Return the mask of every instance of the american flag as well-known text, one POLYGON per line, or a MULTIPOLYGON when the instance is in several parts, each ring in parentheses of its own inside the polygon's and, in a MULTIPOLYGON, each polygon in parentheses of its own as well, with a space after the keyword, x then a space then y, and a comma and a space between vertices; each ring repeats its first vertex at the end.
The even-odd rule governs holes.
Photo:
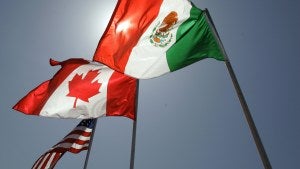
POLYGON ((90 119, 86 120, 83 120, 66 136, 58 143, 40 157, 34 164, 32 168, 33 169, 52 169, 63 155, 64 153, 68 151, 76 154, 82 151, 83 150, 87 150, 89 146, 90 139, 96 120, 94 119, 90 119))

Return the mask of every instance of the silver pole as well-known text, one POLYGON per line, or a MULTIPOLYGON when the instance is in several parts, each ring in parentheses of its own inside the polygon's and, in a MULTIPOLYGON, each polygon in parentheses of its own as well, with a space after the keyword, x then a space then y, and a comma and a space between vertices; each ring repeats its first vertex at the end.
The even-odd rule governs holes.
POLYGON ((135 152, 136 140, 136 136, 137 120, 138 104, 139 87, 139 80, 137 80, 136 95, 136 100, 135 104, 136 110, 135 119, 133 123, 132 136, 131 154, 130 163, 130 169, 134 169, 135 152))
POLYGON ((84 168, 82 169, 87 169, 87 167, 89 159, 91 149, 93 141, 94 135, 96 129, 97 121, 99 119, 95 119, 95 123, 93 127, 93 129, 91 135, 90 141, 87 153, 86 154, 85 163, 84 164, 84 168))
POLYGON ((244 113, 244 115, 246 119, 254 140, 259 153, 265 169, 272 169, 272 167, 270 163, 267 155, 261 140, 258 132, 256 126, 252 117, 246 101, 244 97, 243 93, 238 82, 235 74, 232 67, 227 55, 224 47, 221 41, 216 29, 214 25, 211 17, 207 9, 205 9, 205 12, 207 20, 211 27, 213 32, 224 55, 225 59, 225 63, 229 73, 234 86, 237 94, 244 113))

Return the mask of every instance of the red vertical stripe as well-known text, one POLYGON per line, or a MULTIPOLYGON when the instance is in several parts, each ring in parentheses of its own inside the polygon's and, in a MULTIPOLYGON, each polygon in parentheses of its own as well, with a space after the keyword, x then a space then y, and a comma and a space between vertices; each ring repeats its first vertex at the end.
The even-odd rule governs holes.
MULTIPOLYGON (((41 169, 46 169, 47 164, 48 164, 51 157, 53 153, 49 153, 42 165, 41 169)), ((44 159, 43 158, 43 160, 44 160, 44 159)), ((51 162, 50 161, 50 163, 51 163, 51 162)))
POLYGON ((57 163, 59 159, 63 156, 64 153, 57 152, 59 153, 56 153, 51 163, 50 168, 52 169, 52 166, 54 169, 54 167, 57 163))
POLYGON ((137 80, 133 78, 129 77, 117 72, 114 72, 110 78, 109 83, 108 81, 107 96, 107 104, 106 109, 107 111, 106 116, 124 116, 132 119, 135 120, 136 108, 135 103, 136 99, 136 91, 137 83, 136 85, 137 80))
POLYGON ((135 46, 142 35, 157 16, 159 12, 163 0, 119 0, 111 19, 105 32, 100 40, 93 59, 97 61, 101 62, 118 71, 124 72, 126 65, 133 47, 135 46), (129 26, 128 29, 119 29, 124 26, 129 26), (119 64, 117 66, 115 63, 116 60, 119 64), (124 55, 123 48, 126 52, 124 55))
POLYGON ((46 153, 42 155, 34 164, 32 168, 32 169, 36 169, 41 165, 43 160, 47 153, 46 153))

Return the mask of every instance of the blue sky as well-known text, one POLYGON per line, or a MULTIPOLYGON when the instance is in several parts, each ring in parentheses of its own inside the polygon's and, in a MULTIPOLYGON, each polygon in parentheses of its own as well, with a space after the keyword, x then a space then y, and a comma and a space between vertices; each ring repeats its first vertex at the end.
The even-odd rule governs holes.
MULTIPOLYGON (((14 0, 1 0, 0 5, 0 46, 1 64, 0 68, 2 76, 1 85, 1 114, 0 125, 3 132, 0 141, 2 148, 0 155, 0 167, 13 169, 30 168, 37 158, 66 135, 81 120, 48 118, 33 116, 27 116, 10 109, 18 100, 37 85, 53 76, 57 69, 49 66, 48 59, 65 60, 72 57, 80 57, 91 59, 117 1, 75 0, 70 1, 62 0, 41 1, 37 0, 20 1, 14 0)), ((140 81, 139 94, 135 169, 200 169, 263 169, 262 164, 225 65, 225 63, 211 59, 206 59, 174 72, 157 78, 140 81)), ((299 159, 300 155, 300 89, 300 58, 299 54, 300 36, 299 1, 259 0, 246 1, 236 0, 192 0, 201 9, 208 8, 228 55, 244 94, 271 163, 274 169, 300 169, 299 159)), ((99 118, 88 168, 124 169, 129 168, 132 121, 126 118, 107 117, 99 118)), ((69 153, 64 155, 57 165, 57 168, 83 168, 85 152, 76 155, 69 153)))

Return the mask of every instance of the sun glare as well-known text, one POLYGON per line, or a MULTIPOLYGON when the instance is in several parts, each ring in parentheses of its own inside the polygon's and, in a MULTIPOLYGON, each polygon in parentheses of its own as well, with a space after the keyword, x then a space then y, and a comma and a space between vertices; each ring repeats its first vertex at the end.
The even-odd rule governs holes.
POLYGON ((120 32, 127 32, 127 31, 131 24, 129 20, 121 22, 117 25, 117 27, 116 31, 119 33, 120 32))

